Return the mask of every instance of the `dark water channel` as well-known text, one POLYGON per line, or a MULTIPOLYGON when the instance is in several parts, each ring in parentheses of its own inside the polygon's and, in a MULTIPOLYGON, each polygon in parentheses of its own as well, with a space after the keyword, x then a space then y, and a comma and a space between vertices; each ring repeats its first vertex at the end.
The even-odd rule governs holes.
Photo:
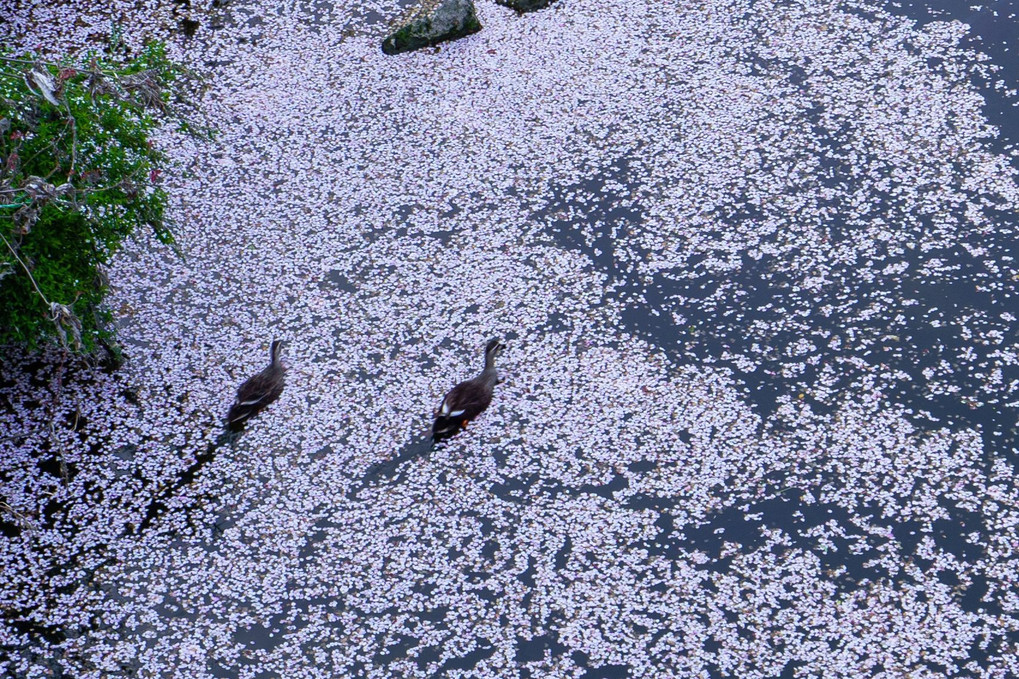
MULTIPOLYGON (((616 257, 611 236, 605 228, 591 236, 583 227, 590 222, 639 225, 645 220, 641 206, 623 206, 626 190, 606 187, 633 186, 628 159, 620 158, 614 168, 575 185, 554 187, 546 208, 533 213, 559 245, 584 252, 609 278, 617 296, 630 302, 622 318, 624 329, 665 349, 679 362, 692 361, 729 365, 744 385, 747 398, 766 420, 774 414, 780 396, 794 396, 818 380, 818 367, 808 365, 792 377, 783 376, 784 365, 803 360, 752 351, 753 344, 779 348, 802 336, 816 341, 818 365, 840 365, 839 386, 848 387, 859 376, 844 358, 863 355, 868 366, 903 372, 912 378, 884 385, 888 402, 911 408, 919 428, 974 426, 982 431, 987 448, 1019 462, 1012 452, 1016 445, 1016 409, 1002 407, 1002 402, 1015 399, 1019 367, 1004 365, 1002 383, 1008 387, 993 404, 987 402, 979 378, 960 370, 952 378, 961 391, 948 395, 931 394, 922 369, 941 363, 961 364, 968 347, 976 350, 978 356, 965 359, 970 366, 985 367, 991 347, 974 345, 969 331, 1000 330, 1007 338, 1017 332, 1016 322, 998 320, 1001 313, 1019 310, 1019 292, 1012 276, 991 277, 979 261, 959 245, 938 254, 958 268, 949 279, 933 278, 919 271, 925 258, 917 251, 903 276, 856 284, 853 269, 843 269, 836 278, 846 286, 833 286, 814 297, 797 289, 798 273, 774 258, 744 259, 738 272, 722 277, 706 273, 680 281, 657 275, 651 285, 627 273, 625 264, 616 257), (837 348, 828 347, 825 337, 848 330, 840 321, 877 299, 889 304, 880 316, 852 323, 857 342, 845 341, 837 348), (761 361, 759 368, 749 373, 720 358, 727 351, 756 357, 761 361), (754 320, 771 328, 800 310, 806 321, 790 330, 754 331, 754 320), (733 292, 731 306, 698 304, 720 288, 733 292), (929 309, 938 311, 938 328, 916 316, 929 309), (818 312, 827 303, 841 308, 839 317, 818 312), (681 311, 685 322, 673 321, 673 311, 681 311), (983 323, 963 320, 973 317, 998 321, 983 323), (915 299, 912 310, 901 302, 915 299)), ((909 6, 909 16, 920 21, 955 19, 972 24, 974 33, 984 39, 973 44, 1004 68, 1000 75, 1012 87, 1019 85, 1019 60, 1012 51, 1019 22, 1011 13, 1015 6, 997 7, 1001 17, 946 2, 909 6)), ((996 231, 957 234, 970 246, 984 246, 1003 272, 1014 273, 1019 255, 1019 216, 999 211, 996 231)), ((984 82, 985 113, 1002 134, 987 145, 1002 154, 1019 140, 1019 121, 1011 98, 984 82)), ((759 216, 752 204, 736 204, 718 218, 733 224, 759 216)), ((834 244, 852 228, 836 216, 829 226, 834 244)), ((811 401, 815 413, 830 412, 838 400, 811 401)), ((881 209, 892 224, 902 208, 890 201, 881 209)), ((838 179, 851 181, 847 172, 838 179)))
MULTIPOLYGON (((1017 323, 1001 320, 1001 313, 1017 309, 1015 281, 1009 276, 996 279, 961 246, 938 254, 956 267, 952 276, 930 277, 922 271, 924 255, 913 249, 909 267, 899 276, 860 282, 849 268, 835 272, 839 284, 810 295, 797 288, 801 277, 776 258, 743 259, 743 267, 723 277, 706 273, 678 281, 661 275, 649 283, 630 273, 617 252, 609 226, 639 226, 645 219, 641 204, 625 205, 626 190, 634 185, 631 160, 620 157, 611 169, 575 185, 554 186, 546 204, 531 215, 555 244, 585 254, 607 276, 614 294, 626 303, 621 329, 664 349, 676 363, 712 364, 730 369, 768 428, 779 431, 785 426, 775 414, 782 402, 800 396, 818 416, 834 412, 868 375, 903 373, 910 379, 878 379, 882 403, 907 408, 918 431, 973 428, 981 433, 988 463, 999 456, 1018 464, 1015 409, 1002 404, 1016 399, 1019 368, 1002 366, 1002 390, 994 396, 974 370, 992 364, 991 346, 972 343, 972 335, 994 330, 1014 338, 1017 323), (958 368, 948 379, 959 391, 934 394, 924 371, 940 367, 943 361, 958 368), (813 364, 776 350, 762 352, 754 347, 784 348, 801 337, 817 346, 813 364), (823 378, 820 366, 838 366, 828 397, 811 397, 811 386, 823 378), (750 373, 721 357, 732 354, 750 356, 758 367, 750 373), (704 303, 720 288, 732 297, 733 304, 704 303), (876 299, 884 306, 877 317, 861 313, 876 299), (827 340, 833 333, 847 339, 834 347, 827 340), (840 310, 836 316, 818 312, 828 304, 840 310), (602 230, 584 228, 593 222, 607 225, 602 230), (794 314, 798 322, 791 326, 781 322, 794 314)), ((888 549, 926 570, 933 564, 917 553, 924 529, 918 522, 887 518, 876 503, 849 510, 837 504, 805 501, 804 494, 839 480, 821 475, 807 487, 790 489, 776 472, 763 499, 740 509, 729 507, 696 526, 678 526, 671 513, 675 498, 633 495, 619 509, 659 511, 658 536, 639 545, 651 555, 677 559, 684 550, 702 549, 711 559, 701 568, 723 573, 733 559, 723 555, 723 544, 736 541, 746 553, 763 545, 763 529, 778 528, 793 538, 791 548, 815 554, 823 568, 835 574, 840 593, 849 593, 872 581, 909 579, 905 568, 892 572, 875 558, 888 549), (809 530, 833 521, 842 529, 833 550, 822 546, 809 530), (892 537, 875 536, 872 527, 888 528, 892 537)), ((921 22, 954 18, 969 23, 980 40, 975 46, 1001 65, 1009 88, 1019 85, 1019 61, 1012 50, 1019 25, 1012 2, 995 5, 999 16, 946 1, 906 6, 897 10, 921 22)), ((986 529, 986 517, 945 500, 942 504, 949 517, 936 522, 931 535, 938 547, 966 562, 981 557, 983 548, 967 536, 986 529)), ((493 482, 490 492, 510 502, 525 502, 529 496, 591 493, 611 500, 630 483, 623 473, 604 485, 567 488, 536 475, 493 482)), ((1014 273, 1019 222, 1014 214, 1000 213, 995 231, 959 234, 970 246, 983 246, 1002 271, 1014 273)), ((1010 97, 984 82, 985 113, 1002 133, 988 145, 1004 154, 1019 138, 1019 124, 1010 97)), ((401 482, 401 467, 430 454, 431 441, 412 441, 393 459, 373 467, 347 497, 353 500, 380 484, 401 482)), ((517 642, 517 658, 521 663, 570 652, 560 641, 553 616, 540 634, 517 642)), ((965 611, 1002 612, 985 579, 977 575, 959 597, 965 611)), ((470 669, 496 651, 490 640, 480 638, 476 650, 446 664, 439 673, 470 669)), ((243 641, 252 648, 272 649, 280 638, 268 628, 250 630, 243 641)), ((374 661, 383 664, 406 656, 418 640, 407 636, 374 661)), ((758 216, 750 203, 735 203, 719 221, 751 220, 758 216)), ((627 677, 627 666, 587 667, 585 677, 627 677)), ((982 665, 1001 649, 997 643, 970 650, 970 658, 982 665)), ((306 602, 299 602, 278 626, 295 630, 306 602)), ((833 241, 850 236, 850 227, 836 216, 829 227, 833 241)), ((851 174, 834 162, 826 167, 833 181, 852 184, 851 174)), ((417 656, 421 669, 440 656, 441 648, 431 648, 417 656)), ((890 200, 881 208, 891 224, 903 209, 890 200)), ((564 566, 572 548, 568 536, 555 560, 564 566)), ((796 85, 802 74, 790 67, 786 77, 796 85)), ((583 653, 572 654, 579 667, 588 666, 583 653)), ((792 676, 798 665, 791 662, 780 676, 792 676)), ((225 668, 216 668, 215 676, 236 676, 225 668)))
MULTIPOLYGON (((813 297, 796 289, 799 276, 780 261, 745 257, 739 271, 722 277, 708 273, 678 281, 659 275, 649 284, 631 273, 617 253, 608 226, 640 226, 645 219, 642 205, 626 205, 632 162, 622 157, 608 170, 575 185, 554 186, 547 204, 533 215, 557 244, 586 254, 607 277, 617 297, 628 302, 622 317, 623 329, 667 351, 676 363, 711 363, 732 369, 745 394, 770 429, 785 426, 774 418, 780 403, 806 393, 821 376, 819 366, 839 365, 832 398, 806 400, 815 414, 824 415, 840 407, 841 394, 859 385, 867 374, 902 372, 908 379, 879 380, 881 402, 907 408, 918 431, 971 428, 981 433, 987 465, 1003 457, 1016 469, 1019 462, 1015 405, 1004 405, 1019 398, 1019 366, 999 365, 1003 376, 997 388, 988 386, 979 374, 995 363, 992 345, 973 343, 973 336, 992 330, 1014 339, 1019 326, 1001 315, 1019 310, 1015 275, 1019 251, 1019 217, 1005 211, 994 215, 998 229, 957 234, 970 246, 983 247, 1002 273, 999 278, 960 245, 935 253, 956 267, 951 277, 930 277, 921 270, 925 256, 913 249, 909 268, 899 276, 860 283, 848 268, 836 274, 847 286, 832 286, 813 297), (755 353, 754 346, 784 347, 802 336, 814 341, 820 361, 796 371, 783 370, 788 362, 803 363, 803 357, 788 358, 778 351, 755 353), (949 380, 959 391, 934 394, 924 372, 944 362, 956 367, 949 380), (754 357, 759 366, 750 373, 721 358, 726 352, 754 357), (722 287, 731 294, 731 306, 700 303, 722 287), (883 313, 865 320, 856 315, 875 299, 884 302, 883 313), (774 328, 796 311, 801 322, 790 330, 758 331, 756 327, 774 328), (854 338, 833 348, 825 338, 835 334, 845 338, 850 327, 854 338), (829 304, 843 310, 835 317, 818 312, 829 304), (864 367, 847 360, 861 356, 864 367), (606 228, 584 228, 596 223, 606 228)), ((737 541, 747 553, 763 544, 762 529, 779 528, 792 537, 794 547, 816 555, 824 569, 838 573, 837 586, 846 594, 869 582, 908 580, 905 569, 892 573, 874 559, 891 539, 876 536, 867 527, 890 528, 897 554, 927 570, 933 563, 916 553, 925 529, 918 522, 889 519, 875 503, 851 511, 837 505, 804 501, 802 493, 839 480, 821 475, 813 488, 788 489, 777 473, 766 498, 741 509, 730 507, 700 526, 679 528, 669 513, 673 498, 631 496, 628 507, 660 511, 659 535, 642 546, 651 554, 677 559, 682 550, 703 549, 712 559, 704 568, 725 572, 733 556, 722 558, 723 543, 737 541), (834 520, 843 532, 833 550, 823 549, 806 531, 834 520)), ((993 3, 976 12, 960 2, 912 4, 897 10, 920 22, 955 19, 973 26, 969 46, 989 55, 1002 69, 1003 88, 981 82, 985 115, 1001 132, 987 144, 997 153, 1007 154, 1019 140, 1019 117, 1007 90, 1019 86, 1019 25, 1015 3, 993 3)), ((970 541, 969 534, 986 532, 988 517, 941 499, 949 518, 936 521, 931 534, 937 546, 963 562, 983 557, 983 547, 970 541)), ((977 576, 960 595, 959 604, 967 612, 1003 612, 985 577, 977 576)), ((970 658, 982 666, 1001 650, 1000 642, 970 649, 970 658)), ((721 221, 735 221, 757 217, 751 204, 736 205, 721 221)), ((846 235, 850 227, 836 217, 830 227, 833 240, 846 235)), ((891 201, 881 207, 889 223, 896 223, 900 207, 891 201)), ((554 652, 564 652, 552 631, 538 640, 554 652)), ((833 164, 831 174, 845 184, 852 177, 833 164)), ((944 572, 942 582, 957 586, 958 578, 944 572)), ((623 667, 611 674, 590 676, 628 676, 623 667)), ((795 85, 799 74, 791 68, 787 77, 795 85)), ((932 662, 928 668, 938 673, 947 669, 932 662)), ((781 676, 793 676, 794 662, 781 676)))
MULTIPOLYGON (((626 303, 621 328, 665 350, 677 364, 711 364, 730 369, 768 428, 780 430, 785 426, 775 414, 783 400, 802 398, 820 416, 841 406, 839 394, 857 388, 868 374, 901 372, 911 379, 880 379, 882 402, 911 409, 913 424, 921 431, 972 427, 981 433, 988 463, 999 457, 1019 466, 1015 408, 1003 404, 1019 399, 1019 367, 1003 366, 1000 390, 992 395, 974 369, 993 364, 992 347, 972 342, 972 335, 994 330, 1015 338, 1017 322, 1001 320, 1002 313, 1019 311, 1014 273, 1019 256, 1019 220, 1013 213, 997 215, 998 230, 960 235, 969 245, 984 247, 1006 276, 996 280, 961 246, 939 255, 958 266, 952 277, 931 278, 922 272, 921 252, 901 276, 832 287, 812 296, 797 289, 799 277, 781 261, 744 257, 742 268, 723 277, 707 273, 678 281, 661 275, 647 282, 628 272, 608 229, 592 233, 585 224, 639 225, 646 219, 641 205, 624 206, 633 164, 621 157, 611 170, 576 185, 558 186, 533 218, 557 245, 585 254, 607 276, 614 294, 626 303), (790 371, 788 363, 804 364, 803 356, 789 358, 780 351, 761 352, 753 347, 785 347, 801 337, 816 344, 817 362, 790 371), (947 378, 959 391, 933 394, 924 370, 938 368, 944 361, 959 368, 947 378), (822 366, 839 366, 832 397, 815 398, 809 395, 822 366), (729 353, 750 356, 758 365, 752 373, 721 357, 729 353), (725 290, 739 304, 704 303, 718 289, 725 290), (884 301, 880 316, 863 318, 858 314, 874 300, 884 301), (832 348, 826 338, 835 333, 845 338, 849 326, 855 339, 832 348), (796 327, 781 326, 778 320, 800 311, 796 327), (817 312, 827 304, 843 310, 838 318, 817 312), (920 313, 937 308, 937 328, 920 313)), ((491 493, 510 502, 521 503, 536 492, 550 496, 591 494, 620 503, 620 510, 658 511, 657 536, 636 545, 654 556, 678 559, 684 550, 700 549, 710 557, 703 570, 726 571, 733 555, 723 556, 723 543, 737 542, 746 553, 764 544, 763 529, 779 528, 792 537, 792 547, 814 554, 824 568, 837 573, 836 585, 848 593, 868 582, 909 578, 905 570, 892 573, 875 559, 894 542, 894 552, 926 568, 932 565, 917 552, 923 530, 920 523, 887 518, 875 503, 849 510, 837 504, 805 501, 803 494, 839 480, 819 475, 809 487, 790 488, 776 472, 763 499, 744 508, 729 507, 696 526, 678 526, 672 513, 676 498, 642 495, 617 498, 630 485, 626 474, 617 474, 604 485, 568 488, 537 475, 491 483, 491 493), (808 530, 834 520, 843 531, 833 551, 823 548, 808 530), (893 538, 876 536, 868 527, 888 527, 893 538)), ((1019 86, 1018 34, 1015 2, 993 3, 991 10, 973 11, 961 3, 942 1, 908 5, 898 10, 920 22, 953 18, 969 23, 980 40, 975 46, 1004 68, 1000 75, 1010 89, 1019 86)), ((980 558, 983 548, 969 540, 970 533, 986 533, 986 516, 943 501, 948 517, 935 523, 932 536, 937 546, 964 562, 980 558)), ((300 630, 309 607, 327 606, 340 610, 347 604, 340 602, 296 601, 264 626, 238 632, 238 641, 252 649, 273 650, 281 641, 280 631, 300 630)), ((410 442, 395 458, 370 469, 347 497, 357 499, 378 484, 400 483, 402 465, 412 464, 433 450, 430 439, 410 442)), ((1003 154, 1019 141, 1019 120, 1010 98, 987 82, 985 114, 1002 132, 988 146, 1003 154)), ((570 653, 559 637, 554 614, 538 635, 517 640, 517 661, 523 662, 570 653)), ((1002 612, 985 579, 977 576, 960 596, 964 611, 1002 612)), ((476 649, 445 664, 437 675, 471 669, 496 651, 491 640, 480 639, 476 649)), ((630 676, 624 665, 589 666, 584 653, 571 654, 588 679, 630 676)), ((381 664, 405 657, 418 641, 408 636, 373 661, 381 664)), ((215 459, 210 446, 180 480, 185 485, 215 459)), ((752 205, 740 204, 722 218, 734 221, 756 217, 752 205)), ((971 648, 971 659, 983 666, 999 647, 971 648)), ((428 649, 417 657, 422 670, 441 656, 441 648, 428 649)), ((237 670, 212 663, 209 670, 217 677, 238 677, 237 670)), ((564 567, 573 547, 568 536, 554 560, 564 567)), ((526 587, 536 587, 533 565, 518 577, 526 587)), ((163 499, 156 499, 144 526, 157 519, 163 499)), ((836 218, 830 228, 834 238, 850 228, 836 218)), ((890 202, 882 209, 892 223, 898 207, 890 202)), ((334 6, 324 0, 316 4, 327 18, 334 6)), ((840 281, 854 281, 853 270, 836 274, 840 281)), ((794 676, 795 662, 779 676, 794 676)), ((787 76, 794 84, 799 75, 792 69, 787 76)), ((630 468, 635 474, 653 469, 630 468)))

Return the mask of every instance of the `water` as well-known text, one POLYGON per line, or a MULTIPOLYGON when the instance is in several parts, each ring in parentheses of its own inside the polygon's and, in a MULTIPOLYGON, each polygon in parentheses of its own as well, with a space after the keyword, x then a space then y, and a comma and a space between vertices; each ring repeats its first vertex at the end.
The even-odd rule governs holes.
POLYGON ((333 4, 234 5, 235 23, 180 43, 181 54, 217 67, 207 106, 224 131, 215 150, 168 139, 195 170, 174 189, 189 261, 171 265, 139 244, 115 273, 132 360, 115 375, 69 375, 58 399, 56 356, 3 366, 4 434, 17 448, 2 469, 3 498, 25 518, 4 514, 4 645, 14 653, 13 675, 126 676, 858 676, 885 673, 975 677, 1013 674, 1017 629, 1008 564, 1016 544, 1014 180, 1012 5, 886 7, 918 21, 965 19, 977 33, 954 47, 946 25, 904 26, 874 7, 747 3, 605 8, 564 2, 526 18, 479 2, 485 31, 466 41, 395 61, 377 54, 382 22, 400 11, 396 3, 347 7, 333 4), (430 412, 446 388, 480 368, 480 346, 494 334, 509 339, 494 403, 468 431, 433 449, 427 442, 430 412), (233 388, 264 361, 263 343, 280 333, 290 340, 288 391, 231 444, 216 437, 233 388), (973 46, 1004 68, 997 76, 978 66, 973 46), (44 430, 45 409, 67 425, 44 430), (981 114, 1001 130, 997 138, 981 127, 981 114))

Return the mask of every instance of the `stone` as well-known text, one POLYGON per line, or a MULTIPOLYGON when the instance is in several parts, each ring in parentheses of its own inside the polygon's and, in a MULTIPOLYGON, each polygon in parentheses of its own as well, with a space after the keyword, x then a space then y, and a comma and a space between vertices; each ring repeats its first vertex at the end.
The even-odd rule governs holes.
POLYGON ((528 12, 534 11, 548 7, 554 0, 495 0, 499 4, 511 8, 522 14, 528 12))
POLYGON ((414 50, 470 35, 480 30, 481 26, 472 0, 423 0, 423 2, 398 21, 394 30, 382 43, 382 52, 391 55, 414 50))

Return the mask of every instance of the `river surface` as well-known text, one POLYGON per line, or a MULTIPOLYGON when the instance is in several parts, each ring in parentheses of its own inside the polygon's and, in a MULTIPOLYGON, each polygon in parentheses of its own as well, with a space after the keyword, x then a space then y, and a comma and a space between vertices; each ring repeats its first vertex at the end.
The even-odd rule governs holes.
POLYGON ((111 268, 111 305, 129 361, 112 373, 66 365, 57 352, 27 355, 8 347, 0 364, 0 650, 0 675, 35 677, 1000 677, 1019 676, 1018 302, 1016 9, 1014 3, 694 2, 564 0, 523 16, 486 0, 476 2, 483 30, 470 38, 391 58, 379 46, 401 2, 215 2, 210 6, 65 3, 3 10, 0 34, 11 45, 73 51, 119 28, 128 53, 150 36, 169 40, 172 54, 206 78, 199 114, 219 131, 212 142, 161 131, 158 141, 176 163, 166 177, 182 260, 141 232, 111 268), (484 343, 498 335, 506 343, 493 405, 463 433, 435 447, 428 440, 431 414, 447 389, 481 369, 484 343), (285 339, 285 393, 234 439, 221 432, 237 384, 266 365, 270 339, 285 339))

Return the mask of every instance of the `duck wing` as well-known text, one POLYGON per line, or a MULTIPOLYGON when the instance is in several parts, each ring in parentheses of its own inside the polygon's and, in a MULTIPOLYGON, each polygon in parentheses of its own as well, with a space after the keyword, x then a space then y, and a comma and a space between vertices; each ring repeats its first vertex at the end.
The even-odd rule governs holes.
POLYGON ((234 405, 254 405, 260 403, 267 405, 277 398, 282 393, 283 387, 282 374, 276 374, 276 371, 266 370, 250 378, 239 387, 234 405))
POLYGON ((278 398, 284 389, 283 371, 274 369, 270 367, 245 381, 238 389, 237 396, 227 415, 228 424, 232 427, 238 427, 278 398))
POLYGON ((457 385, 447 394, 440 405, 437 418, 468 420, 472 419, 486 409, 492 400, 492 385, 480 380, 468 380, 457 385))

